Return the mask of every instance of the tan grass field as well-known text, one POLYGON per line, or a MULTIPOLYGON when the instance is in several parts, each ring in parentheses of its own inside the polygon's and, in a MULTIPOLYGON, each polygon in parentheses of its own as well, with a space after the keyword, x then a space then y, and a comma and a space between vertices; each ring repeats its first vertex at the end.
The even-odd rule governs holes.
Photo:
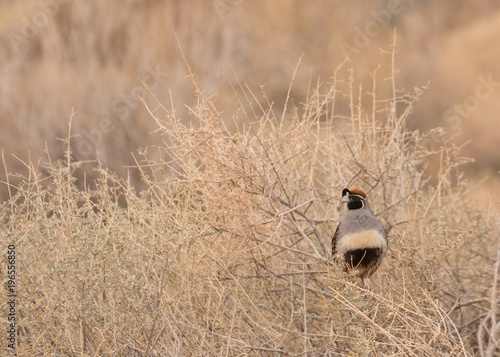
MULTIPOLYGON (((353 41, 352 28, 374 20, 362 5, 341 6, 340 2, 317 1, 308 7, 294 2, 194 1, 121 1, 59 2, 47 11, 40 2, 12 3, 0 0, 0 13, 5 34, 0 83, 3 102, 0 106, 2 158, 1 251, 1 355, 14 355, 7 338, 10 264, 7 252, 15 245, 16 351, 18 356, 494 356, 500 355, 500 220, 495 184, 498 159, 486 140, 496 135, 482 131, 472 150, 462 144, 472 132, 475 115, 494 125, 495 89, 478 102, 478 108, 457 124, 441 114, 470 97, 482 79, 496 75, 495 63, 477 51, 457 64, 469 89, 458 86, 447 63, 464 43, 474 43, 474 30, 486 40, 498 20, 457 31, 464 22, 497 8, 486 0, 457 5, 453 17, 441 17, 451 6, 417 2, 401 8, 360 53, 346 62, 335 43, 353 41), (367 288, 332 264, 330 239, 345 209, 340 194, 344 187, 360 187, 368 193, 373 210, 389 232, 389 253, 367 288), (22 34, 22 21, 34 21, 41 10, 50 15, 37 34, 16 48, 10 34, 22 34), (444 51, 419 62, 415 54, 429 46, 414 33, 441 35, 444 51), (486 171, 492 178, 478 184, 486 171), (491 156, 479 156, 481 145, 491 156)), ((375 9, 379 14, 390 5, 381 1, 375 9)))
MULTIPOLYGON (((465 163, 455 145, 447 141, 440 146, 429 145, 429 137, 407 129, 405 122, 417 95, 409 93, 393 98, 374 98, 371 112, 355 105, 343 130, 332 124, 337 96, 353 95, 352 104, 359 100, 356 88, 346 93, 340 88, 317 85, 299 108, 288 107, 281 119, 268 109, 247 103, 256 119, 249 128, 228 132, 216 97, 208 98, 198 91, 198 104, 188 109, 195 125, 184 125, 169 107, 149 108, 165 144, 149 149, 136 157, 136 167, 146 188, 138 193, 127 179, 117 177, 99 165, 97 189, 78 190, 74 174, 81 163, 73 160, 69 149, 64 160, 47 159, 48 180, 41 177, 42 164, 26 163, 31 173, 3 207, 5 226, 3 241, 15 245, 18 252, 19 355, 347 355, 464 356, 477 354, 496 355, 500 246, 498 242, 498 213, 477 210, 463 199, 470 187, 459 168, 465 163), (330 264, 330 238, 342 211, 339 194, 344 186, 367 188, 375 211, 388 229, 391 251, 368 290, 330 264), (422 168, 434 157, 439 159, 437 183, 431 185, 422 168), (398 117, 392 109, 400 103, 407 109, 398 117)), ((252 102, 254 94, 243 90, 238 100, 252 102)), ((71 131, 67 132, 67 148, 71 148, 71 131)))

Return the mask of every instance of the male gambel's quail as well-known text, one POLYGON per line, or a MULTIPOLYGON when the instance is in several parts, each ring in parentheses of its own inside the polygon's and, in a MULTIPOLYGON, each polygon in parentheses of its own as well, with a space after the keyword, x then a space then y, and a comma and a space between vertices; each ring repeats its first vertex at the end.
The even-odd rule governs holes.
POLYGON ((382 225, 373 213, 370 207, 365 193, 358 189, 349 190, 345 188, 342 193, 343 198, 348 193, 347 209, 332 239, 332 252, 333 258, 337 263, 342 264, 345 270, 355 272, 361 279, 364 286, 364 278, 368 278, 376 271, 388 249, 388 240, 386 231, 382 225))

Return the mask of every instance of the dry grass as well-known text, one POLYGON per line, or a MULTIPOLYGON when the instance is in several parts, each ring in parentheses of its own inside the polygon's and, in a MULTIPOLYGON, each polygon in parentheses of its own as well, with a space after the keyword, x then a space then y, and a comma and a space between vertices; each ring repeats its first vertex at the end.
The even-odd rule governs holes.
POLYGON ((426 135, 406 129, 406 120, 419 93, 400 93, 393 88, 394 96, 378 98, 375 78, 372 91, 359 90, 355 80, 338 76, 334 85, 311 85, 303 104, 295 106, 288 99, 283 110, 258 104, 257 96, 235 80, 237 115, 228 119, 216 96, 207 97, 194 82, 198 103, 188 108, 192 125, 178 117, 172 106, 159 102, 148 107, 164 144, 142 150, 134 166, 146 188, 138 193, 130 180, 119 178, 97 163, 97 189, 78 190, 74 174, 82 164, 71 157, 71 132, 67 135, 65 159, 55 160, 49 156, 43 163, 25 162, 30 172, 13 192, 11 200, 2 206, 2 243, 18 246, 19 356, 65 355, 208 356, 221 355, 362 356, 385 355, 414 356, 493 356, 499 353, 498 308, 499 273, 498 214, 479 211, 462 199, 470 188, 459 168, 466 161, 449 139, 438 146, 426 135), (339 192, 346 186, 366 189, 376 213, 389 231, 390 252, 368 291, 330 264, 330 238, 342 211, 339 192), (438 174, 431 182, 424 172, 433 156, 440 163, 438 174), (350 102, 348 115, 337 115, 336 106, 339 100, 350 102), (368 111, 358 104, 367 96, 372 100, 368 111), (233 119, 236 130, 229 131, 224 123, 233 119), (42 179, 41 170, 49 172, 49 179, 42 179))
MULTIPOLYGON (((130 153, 141 147, 162 142, 149 134, 155 127, 138 99, 145 91, 139 80, 147 81, 155 96, 168 103, 169 91, 174 93, 176 115, 182 119, 190 118, 183 105, 193 105, 191 88, 185 78, 187 74, 175 35, 192 66, 201 87, 209 93, 218 92, 226 114, 236 113, 231 84, 227 81, 234 68, 242 82, 253 88, 265 85, 268 99, 281 108, 285 100, 289 81, 298 59, 304 53, 303 66, 296 76, 290 99, 298 103, 306 97, 310 71, 327 81, 346 56, 341 47, 342 43, 354 44, 357 28, 363 30, 374 21, 374 14, 386 12, 390 3, 400 3, 400 13, 393 15, 386 25, 371 27, 373 34, 365 47, 351 58, 356 82, 366 88, 371 86, 371 73, 377 69, 380 79, 388 76, 391 71, 380 49, 391 45, 394 28, 398 30, 398 83, 400 88, 411 89, 433 79, 436 83, 415 108, 415 114, 409 118, 409 125, 418 129, 449 125, 442 117, 445 111, 475 92, 478 74, 498 81, 498 19, 493 16, 500 8, 497 0, 480 0, 455 2, 411 1, 374 1, 369 3, 323 0, 305 2, 297 0, 210 0, 92 0, 82 1, 30 0, 16 1, 0 0, 0 147, 11 170, 28 175, 24 165, 10 154, 15 155, 25 162, 45 157, 45 143, 54 159, 62 159, 64 154, 56 139, 65 137, 67 119, 74 108, 72 150, 75 160, 95 160, 98 152, 101 162, 122 177, 129 174, 124 167, 134 164, 130 153), (13 34, 21 37, 25 23, 37 20, 43 24, 34 29, 35 34, 18 44, 10 42, 13 34), (43 22, 44 6, 62 4, 43 22), (148 72, 158 67, 164 75, 152 81, 148 72), (111 120, 112 130, 100 130, 104 120, 111 120)), ((497 91, 460 126, 471 140, 468 155, 483 159, 480 164, 489 166, 494 174, 500 169, 495 132, 483 127, 497 128, 498 95, 497 91)), ((379 95, 390 96, 391 84, 381 81, 378 86, 379 95)), ((91 166, 85 165, 74 175, 81 179, 83 170, 90 179, 94 174, 91 166)), ((337 113, 349 112, 348 106, 340 99, 336 104, 337 113)), ((0 201, 7 199, 7 192, 0 186, 0 201)), ((138 184, 139 178, 130 172, 132 182, 138 184)), ((369 97, 363 104, 368 108, 372 103, 369 97)), ((4 173, 0 171, 0 181, 5 181, 4 173)), ((13 176, 10 181, 19 184, 13 176)))

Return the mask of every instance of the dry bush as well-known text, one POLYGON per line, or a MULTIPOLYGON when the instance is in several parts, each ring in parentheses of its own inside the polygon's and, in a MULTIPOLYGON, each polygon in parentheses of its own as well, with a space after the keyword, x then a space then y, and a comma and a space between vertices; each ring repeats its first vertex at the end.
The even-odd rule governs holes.
MULTIPOLYGON (((420 114, 409 121, 415 129, 443 124, 443 112, 473 93, 477 83, 476 69, 485 77, 498 72, 497 25, 491 15, 500 10, 500 3, 495 0, 483 0, 446 2, 405 0, 397 1, 378 0, 368 3, 325 0, 305 1, 227 0, 92 0, 82 1, 26 0, 20 1, 0 0, 0 149, 5 151, 9 169, 28 175, 24 165, 9 154, 13 154, 27 162, 29 152, 34 162, 43 157, 46 143, 54 160, 63 158, 64 154, 56 139, 65 136, 67 116, 75 109, 72 146, 73 157, 78 161, 95 160, 98 153, 103 164, 121 176, 127 176, 126 166, 134 165, 129 153, 142 146, 162 143, 148 134, 156 128, 138 98, 146 92, 140 81, 144 81, 162 102, 168 101, 169 90, 174 93, 178 118, 188 117, 183 104, 193 105, 191 93, 177 39, 190 60, 200 86, 211 94, 220 87, 220 98, 226 113, 235 109, 231 86, 218 75, 223 72, 225 79, 234 67, 240 78, 252 88, 265 84, 268 98, 282 107, 285 99, 290 75, 293 71, 298 57, 304 54, 305 70, 297 74, 291 99, 299 101, 305 98, 310 69, 323 78, 328 78, 347 55, 341 44, 354 46, 359 31, 372 34, 351 57, 356 79, 366 88, 371 85, 371 73, 386 61, 380 49, 391 43, 394 27, 398 30, 400 88, 412 88, 432 78, 437 84, 415 110, 420 114), (385 20, 389 4, 400 4, 398 13, 385 20), (489 22, 479 29, 470 25, 482 21, 489 22), (451 95, 457 87, 464 96, 451 95), (157 70, 161 73, 153 79, 149 73, 157 70)), ((470 154, 489 159, 481 161, 495 171, 499 169, 495 131, 483 131, 484 125, 491 127, 497 124, 498 102, 493 96, 472 115, 483 125, 467 125, 477 120, 463 120, 468 139, 483 138, 472 142, 470 154)), ((79 178, 93 176, 92 166, 84 165, 74 175, 79 178)), ((390 83, 381 81, 378 87, 380 93, 390 90, 390 83)), ((6 199, 8 193, 0 186, 0 201, 6 199)), ((388 66, 380 66, 379 76, 387 75, 388 66)), ((349 108, 341 101, 337 103, 338 111, 349 108)), ((131 171, 131 180, 138 185, 139 179, 131 171)), ((0 171, 0 180, 5 181, 4 173, 0 171)), ((363 105, 371 106, 369 97, 363 105)))
POLYGON ((72 160, 68 133, 66 159, 40 164, 28 161, 29 174, 8 203, 2 206, 3 243, 18 246, 19 355, 191 355, 251 355, 370 356, 375 355, 442 356, 493 355, 498 352, 498 255, 489 251, 499 233, 492 220, 462 198, 469 188, 458 167, 466 161, 449 139, 438 145, 429 139, 442 132, 424 134, 406 129, 406 120, 419 93, 395 93, 391 98, 376 98, 376 78, 371 91, 360 90, 352 79, 335 76, 333 85, 311 85, 303 104, 294 107, 288 100, 281 114, 271 106, 259 106, 255 95, 242 85, 235 90, 240 108, 235 117, 227 119, 216 97, 207 97, 195 86, 198 103, 188 108, 193 124, 185 124, 170 107, 160 104, 148 107, 163 139, 163 145, 141 150, 135 165, 147 189, 137 193, 130 181, 115 176, 99 164, 97 189, 77 190, 74 173, 82 163, 72 160), (345 186, 365 188, 377 215, 389 230, 390 252, 368 290, 330 264, 330 238, 343 210, 339 194, 345 186), (424 172, 432 156, 440 158, 439 174, 431 182, 424 172), (350 103, 350 115, 338 115, 335 108, 340 100, 350 103), (365 95, 373 99, 368 112, 358 104, 365 95), (227 130, 224 120, 234 119, 236 131, 227 130), (40 180, 41 167, 50 172, 49 180, 40 180), (241 117, 248 125, 239 128, 241 117))

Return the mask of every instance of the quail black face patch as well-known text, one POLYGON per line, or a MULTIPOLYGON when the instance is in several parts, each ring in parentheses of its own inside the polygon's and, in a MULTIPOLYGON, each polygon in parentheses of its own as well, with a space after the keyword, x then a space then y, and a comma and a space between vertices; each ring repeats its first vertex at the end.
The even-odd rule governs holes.
POLYGON ((363 201, 360 199, 356 198, 352 199, 350 198, 347 204, 347 208, 350 210, 354 210, 363 208, 364 206, 363 201))

